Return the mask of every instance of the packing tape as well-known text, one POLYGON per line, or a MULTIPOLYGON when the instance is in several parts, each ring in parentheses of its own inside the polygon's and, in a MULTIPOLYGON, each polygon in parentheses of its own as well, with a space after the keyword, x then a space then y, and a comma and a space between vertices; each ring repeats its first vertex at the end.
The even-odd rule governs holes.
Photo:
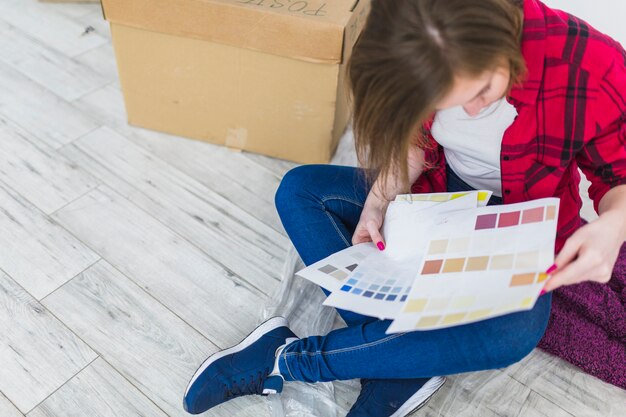
POLYGON ((239 128, 232 128, 228 129, 225 144, 226 147, 231 149, 240 151, 244 149, 246 144, 247 138, 247 129, 241 127, 239 128))

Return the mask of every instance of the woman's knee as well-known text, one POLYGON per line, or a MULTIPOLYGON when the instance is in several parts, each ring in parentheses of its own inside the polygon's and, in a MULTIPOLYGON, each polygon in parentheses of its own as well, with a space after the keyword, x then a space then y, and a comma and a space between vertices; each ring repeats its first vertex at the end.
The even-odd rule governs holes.
POLYGON ((275 204, 279 213, 284 210, 287 205, 303 190, 307 189, 314 180, 315 178, 315 171, 318 170, 320 165, 303 165, 293 168, 284 175, 278 188, 275 195, 275 204))

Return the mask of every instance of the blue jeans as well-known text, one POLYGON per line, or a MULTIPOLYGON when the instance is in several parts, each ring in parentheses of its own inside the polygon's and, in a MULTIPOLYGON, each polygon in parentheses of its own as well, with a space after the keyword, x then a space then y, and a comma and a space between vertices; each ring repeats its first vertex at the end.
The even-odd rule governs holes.
MULTIPOLYGON (((535 348, 545 331, 550 313, 551 292, 540 297, 532 310, 514 313, 469 324, 437 330, 408 332, 388 335, 384 333, 391 322, 342 310, 337 310, 348 326, 323 335, 306 337, 288 345, 279 359, 279 368, 285 379, 311 382, 367 378, 375 379, 422 378, 506 367, 521 360, 535 348)), ((326 165, 305 165, 293 169, 284 176, 276 195, 276 206, 285 229, 305 264, 309 265, 351 245, 351 237, 359 219, 368 191, 362 170, 356 168, 326 165)), ((463 191, 472 189, 453 173, 448 178, 448 191, 463 191)), ((496 198, 489 203, 498 202, 496 198)))

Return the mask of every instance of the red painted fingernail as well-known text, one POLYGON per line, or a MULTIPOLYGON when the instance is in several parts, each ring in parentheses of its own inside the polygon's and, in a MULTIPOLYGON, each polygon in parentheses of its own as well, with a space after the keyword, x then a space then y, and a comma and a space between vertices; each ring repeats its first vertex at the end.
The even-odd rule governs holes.
POLYGON ((550 266, 546 272, 546 274, 549 274, 553 272, 557 269, 557 265, 555 264, 554 263, 551 267, 550 266))
POLYGON ((542 289, 539 295, 540 296, 541 296, 545 294, 546 294, 546 293, 545 289, 542 289))
POLYGON ((377 246, 380 251, 383 251, 385 248, 385 246, 383 242, 381 241, 377 243, 377 246))

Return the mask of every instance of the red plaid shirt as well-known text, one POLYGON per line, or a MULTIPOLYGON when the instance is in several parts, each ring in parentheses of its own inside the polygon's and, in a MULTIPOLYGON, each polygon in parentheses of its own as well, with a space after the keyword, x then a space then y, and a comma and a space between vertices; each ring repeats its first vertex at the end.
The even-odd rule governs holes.
MULTIPOLYGON (((522 86, 512 89, 507 99, 517 110, 518 116, 503 136, 500 160, 504 203, 514 203, 552 196, 561 198, 556 250, 560 251, 566 239, 581 225, 580 210, 582 204, 579 192, 579 166, 591 183, 589 194, 597 211, 599 202, 609 189, 626 183, 626 53, 619 43, 594 29, 583 21, 562 11, 551 9, 536 0, 525 0, 523 37, 521 47, 529 71, 522 86)), ((429 135, 434 146, 426 151, 426 158, 434 167, 423 173, 412 188, 413 192, 441 192, 446 190, 445 162, 442 147, 429 135)), ((426 124, 428 130, 433 120, 426 124)))

